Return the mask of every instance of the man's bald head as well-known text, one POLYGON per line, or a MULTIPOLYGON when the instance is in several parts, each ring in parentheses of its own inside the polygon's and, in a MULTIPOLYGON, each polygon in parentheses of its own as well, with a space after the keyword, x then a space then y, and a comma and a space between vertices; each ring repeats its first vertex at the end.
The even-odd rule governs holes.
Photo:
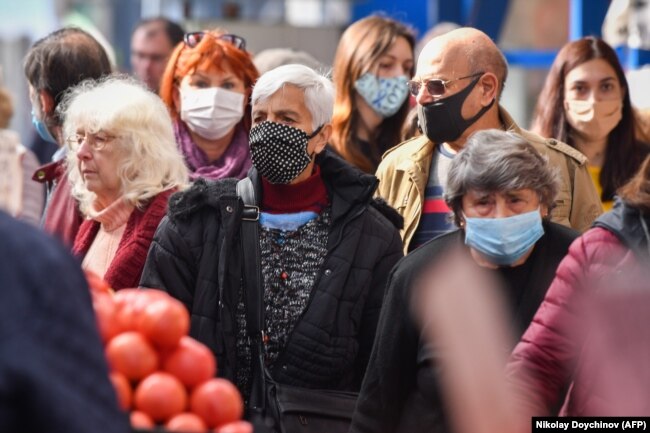
POLYGON ((481 72, 493 72, 499 81, 499 96, 502 91, 507 78, 508 66, 503 54, 492 40, 483 32, 475 28, 463 27, 433 38, 422 50, 418 58, 416 75, 420 77, 427 75, 432 66, 438 67, 442 63, 455 64, 461 72, 469 74, 481 72))

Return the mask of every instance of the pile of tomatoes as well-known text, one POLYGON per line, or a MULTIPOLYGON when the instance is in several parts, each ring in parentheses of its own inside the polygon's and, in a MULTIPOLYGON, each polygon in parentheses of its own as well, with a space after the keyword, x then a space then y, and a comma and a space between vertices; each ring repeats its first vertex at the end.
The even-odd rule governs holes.
POLYGON ((148 429, 159 425, 168 431, 193 433, 211 431, 222 433, 252 433, 252 426, 241 419, 243 412, 243 401, 237 388, 229 381, 216 377, 217 365, 215 357, 206 346, 188 336, 190 318, 187 310, 182 303, 162 291, 141 289, 124 289, 114 293, 101 279, 94 275, 88 274, 96 316, 110 370, 110 378, 115 388, 120 406, 129 413, 133 428, 148 429))

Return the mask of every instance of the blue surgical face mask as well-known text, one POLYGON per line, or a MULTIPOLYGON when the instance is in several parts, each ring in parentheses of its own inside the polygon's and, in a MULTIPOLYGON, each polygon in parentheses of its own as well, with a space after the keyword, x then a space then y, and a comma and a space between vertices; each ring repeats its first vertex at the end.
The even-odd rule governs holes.
POLYGON ((51 143, 58 144, 57 142, 50 132, 45 124, 42 119, 37 118, 33 108, 31 112, 32 119, 32 123, 37 132, 42 139, 46 141, 51 143))
POLYGON ((377 113, 384 118, 392 116, 399 111, 408 96, 407 76, 403 76, 388 78, 380 78, 370 73, 364 73, 355 83, 355 89, 373 109, 377 113))
POLYGON ((505 218, 465 218, 465 244, 480 252, 487 260, 496 265, 511 265, 519 260, 525 253, 531 249, 544 233, 540 211, 538 209, 533 211, 505 218))

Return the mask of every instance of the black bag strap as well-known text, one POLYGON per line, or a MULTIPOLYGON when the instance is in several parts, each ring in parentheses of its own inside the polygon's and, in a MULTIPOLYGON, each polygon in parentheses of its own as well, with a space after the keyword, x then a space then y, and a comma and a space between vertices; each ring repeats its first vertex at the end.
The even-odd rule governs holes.
POLYGON ((254 189, 251 179, 247 177, 237 182, 236 192, 242 199, 244 206, 240 230, 241 243, 243 255, 243 278, 245 294, 246 317, 247 329, 251 350, 252 385, 250 403, 251 410, 264 410, 266 406, 266 387, 264 378, 265 372, 262 344, 263 338, 263 290, 259 241, 259 208, 256 204, 254 189))

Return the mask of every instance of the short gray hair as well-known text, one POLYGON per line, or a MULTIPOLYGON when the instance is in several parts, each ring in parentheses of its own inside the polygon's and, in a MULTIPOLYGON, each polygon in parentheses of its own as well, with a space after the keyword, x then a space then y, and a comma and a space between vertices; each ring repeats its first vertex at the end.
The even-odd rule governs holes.
POLYGON ((555 198, 559 189, 559 176, 556 169, 549 164, 547 159, 543 156, 524 138, 517 134, 494 129, 478 131, 469 138, 464 149, 454 158, 450 166, 444 197, 447 204, 453 213, 454 222, 459 226, 462 219, 462 197, 471 190, 486 192, 499 192, 523 189, 531 189, 537 193, 540 199, 540 204, 546 205, 550 212, 553 207, 555 198))
POLYGON ((290 64, 277 67, 263 74, 254 85, 251 99, 252 105, 266 100, 287 84, 295 86, 303 90, 305 97, 305 104, 312 116, 312 127, 315 129, 322 125, 330 122, 332 117, 334 102, 334 90, 332 82, 327 78, 307 66, 296 64, 290 64))

